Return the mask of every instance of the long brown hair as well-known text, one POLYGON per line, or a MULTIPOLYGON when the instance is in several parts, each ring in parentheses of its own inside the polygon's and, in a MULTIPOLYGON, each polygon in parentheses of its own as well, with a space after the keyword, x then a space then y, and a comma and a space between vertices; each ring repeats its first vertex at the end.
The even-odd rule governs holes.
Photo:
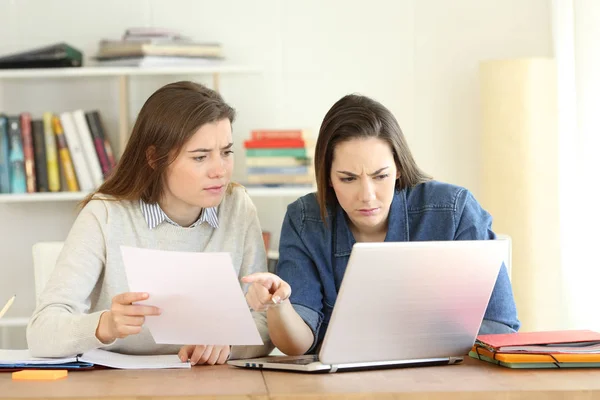
POLYGON ((400 175, 396 183, 396 191, 413 186, 431 179, 416 164, 403 133, 396 119, 390 111, 380 103, 366 96, 352 94, 345 96, 336 102, 324 117, 319 133, 315 150, 315 170, 317 185, 317 196, 322 220, 326 224, 327 208, 338 204, 335 193, 330 184, 330 175, 335 147, 340 143, 354 139, 378 138, 388 143, 392 151, 395 163, 400 175))
POLYGON ((233 123, 236 111, 226 103, 218 93, 200 84, 187 81, 180 81, 163 86, 150 96, 141 109, 125 149, 116 168, 108 178, 97 190, 82 201, 81 206, 85 206, 96 194, 110 195, 115 200, 142 200, 149 203, 157 203, 163 194, 163 177, 168 166, 177 156, 187 141, 202 125, 226 119, 233 123))

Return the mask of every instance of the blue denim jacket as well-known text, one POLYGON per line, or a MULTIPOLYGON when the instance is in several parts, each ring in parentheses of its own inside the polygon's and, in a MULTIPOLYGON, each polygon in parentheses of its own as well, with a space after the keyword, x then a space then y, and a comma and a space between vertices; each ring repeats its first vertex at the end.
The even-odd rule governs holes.
MULTIPOLYGON (((329 211, 327 227, 323 224, 315 193, 311 193, 297 200, 288 206, 281 233, 277 274, 292 286, 292 294, 290 300, 294 308, 313 331, 315 341, 308 352, 314 352, 323 340, 355 239, 347 224, 345 213, 340 205, 329 211)), ((390 209, 386 242, 449 240, 477 240, 496 239, 491 229, 492 218, 478 203, 469 191, 463 188, 434 181, 429 181, 408 189, 396 191, 390 209)), ((509 333, 519 329, 520 323, 518 319, 511 286, 506 268, 503 264, 496 282, 479 333, 509 333)))

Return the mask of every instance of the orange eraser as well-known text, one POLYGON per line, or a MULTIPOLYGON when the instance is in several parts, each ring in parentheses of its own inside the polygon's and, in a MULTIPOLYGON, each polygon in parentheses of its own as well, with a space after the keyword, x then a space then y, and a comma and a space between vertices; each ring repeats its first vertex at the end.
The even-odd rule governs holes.
POLYGON ((68 370, 24 370, 12 373, 12 380, 56 380, 63 379, 67 378, 68 374, 68 370))

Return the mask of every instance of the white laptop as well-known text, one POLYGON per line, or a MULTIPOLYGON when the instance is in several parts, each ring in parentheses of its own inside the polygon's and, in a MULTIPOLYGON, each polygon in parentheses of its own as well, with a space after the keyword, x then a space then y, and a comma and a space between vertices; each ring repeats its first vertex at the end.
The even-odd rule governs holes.
POLYGON ((507 240, 483 240, 479 241, 402 242, 386 243, 358 243, 354 245, 325 336, 318 354, 293 357, 280 356, 228 361, 230 365, 240 367, 312 372, 331 372, 381 368, 453 364, 461 362, 473 345, 477 335, 502 263, 508 256, 509 249, 507 240))

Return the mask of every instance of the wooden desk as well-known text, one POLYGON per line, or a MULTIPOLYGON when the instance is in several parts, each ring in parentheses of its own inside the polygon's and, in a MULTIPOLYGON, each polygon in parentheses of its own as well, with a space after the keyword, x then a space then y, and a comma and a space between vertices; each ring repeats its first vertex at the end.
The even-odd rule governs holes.
POLYGON ((370 371, 313 376, 266 371, 263 373, 271 399, 284 399, 307 394, 318 394, 320 398, 403 399, 417 400, 430 399, 460 400, 481 399, 485 400, 500 399, 521 399, 529 397, 551 400, 556 399, 600 399, 600 369, 558 370, 513 370, 465 357, 465 361, 462 365, 370 371))
POLYGON ((227 366, 206 366, 189 369, 159 370, 99 370, 70 372, 66 379, 55 381, 12 381, 11 373, 0 373, 0 399, 13 398, 54 399, 109 399, 130 400, 142 398, 149 398, 165 400, 185 397, 190 398, 212 398, 222 396, 233 399, 267 399, 267 391, 261 371, 243 370, 227 366))
POLYGON ((177 398, 225 398, 262 400, 301 397, 307 399, 408 399, 412 400, 433 399, 493 399, 522 399, 526 398, 561 399, 600 399, 600 369, 558 370, 510 370, 467 358, 463 365, 313 375, 282 372, 244 370, 226 366, 210 367, 196 367, 191 370, 129 371, 104 370, 81 372, 71 372, 66 380, 51 382, 13 382, 9 373, 0 374, 0 398, 69 399, 81 398, 90 399, 122 399, 129 400, 147 398, 170 400, 177 398))

